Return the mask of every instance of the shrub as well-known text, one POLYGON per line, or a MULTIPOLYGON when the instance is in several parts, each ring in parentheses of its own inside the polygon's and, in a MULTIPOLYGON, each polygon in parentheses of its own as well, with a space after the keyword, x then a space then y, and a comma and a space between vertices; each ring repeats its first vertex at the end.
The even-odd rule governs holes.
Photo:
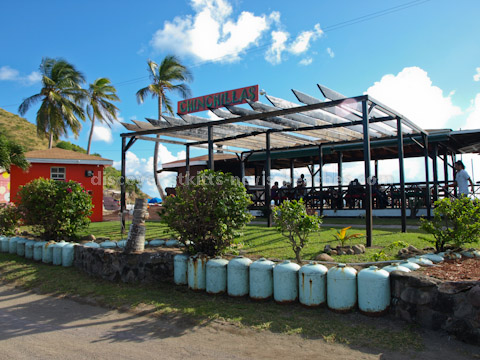
POLYGON ((458 248, 464 244, 478 241, 480 237, 480 202, 477 200, 471 200, 465 196, 458 199, 454 199, 446 198, 435 202, 434 215, 432 221, 421 219, 421 228, 434 236, 434 240, 426 239, 435 245, 437 251, 444 251, 447 244, 452 244, 458 248))
POLYGON ((160 215, 163 222, 167 224, 171 230, 180 235, 180 241, 185 245, 190 253, 203 253, 210 256, 218 255, 231 245, 232 240, 241 234, 240 231, 252 218, 247 209, 251 202, 244 186, 241 182, 230 174, 206 170, 201 172, 189 183, 177 188, 176 196, 170 196, 164 201, 160 215))
POLYGON ((305 206, 302 199, 298 200, 289 201, 285 201, 280 205, 273 209, 274 219, 277 229, 281 232, 283 236, 287 238, 291 245, 296 257, 297 262, 301 265, 301 258, 300 253, 307 243, 309 234, 320 229, 322 218, 317 216, 307 214, 305 206))
POLYGON ((335 233, 334 236, 339 242, 342 247, 344 247, 348 241, 352 240, 351 239, 360 237, 365 235, 360 233, 350 234, 347 235, 347 230, 351 228, 351 226, 343 228, 339 232, 338 230, 336 235, 335 233))
POLYGON ((89 225, 90 221, 89 217, 92 212, 92 202, 91 197, 79 183, 72 181, 65 182, 47 179, 39 178, 28 183, 20 188, 18 201, 25 225, 33 226, 34 230, 40 233, 43 238, 47 239, 72 238, 77 231, 85 228, 89 225))
POLYGON ((0 234, 7 236, 11 236, 15 235, 16 229, 19 227, 21 219, 21 213, 14 204, 6 204, 0 208, 0 234))

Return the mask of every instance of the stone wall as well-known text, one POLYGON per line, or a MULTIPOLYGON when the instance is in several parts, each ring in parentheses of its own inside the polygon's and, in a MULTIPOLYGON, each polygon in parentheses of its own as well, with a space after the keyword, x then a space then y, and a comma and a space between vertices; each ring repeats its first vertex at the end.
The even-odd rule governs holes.
POLYGON ((451 282, 439 280, 415 273, 406 273, 395 271, 391 273, 392 305, 392 310, 395 316, 409 322, 416 323, 424 327, 436 330, 442 329, 463 341, 474 344, 480 344, 480 281, 451 282))
POLYGON ((161 281, 173 281, 173 259, 175 255, 179 253, 179 250, 155 249, 150 250, 140 253, 126 254, 121 250, 95 248, 80 246, 75 246, 74 253, 74 266, 90 275, 111 281, 120 281, 128 283, 149 283, 161 281))

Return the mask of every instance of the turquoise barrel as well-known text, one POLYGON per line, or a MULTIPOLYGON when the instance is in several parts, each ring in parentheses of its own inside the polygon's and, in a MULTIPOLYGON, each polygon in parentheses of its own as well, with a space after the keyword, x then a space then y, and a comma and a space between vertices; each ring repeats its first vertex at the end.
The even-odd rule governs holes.
POLYGON ((357 272, 355 269, 344 264, 338 264, 337 266, 330 268, 327 274, 327 304, 330 310, 341 312, 347 312, 352 310, 355 308, 357 300, 357 283, 356 278, 357 272))
POLYGON ((225 293, 227 288, 227 269, 228 261, 219 257, 209 260, 206 265, 206 292, 210 294, 218 294, 225 293))
POLYGON ((371 266, 360 271, 357 276, 358 296, 358 302, 359 310, 364 314, 372 316, 384 314, 389 308, 391 299, 390 298, 390 282, 389 278, 390 274, 386 271, 375 266, 371 266))
POLYGON ((83 246, 85 247, 100 248, 100 245, 98 243, 94 242, 86 242, 88 243, 84 243, 83 246))
POLYGON ((408 269, 412 271, 418 270, 420 267, 421 266, 417 264, 409 261, 407 260, 405 260, 401 262, 400 261, 399 265, 408 269))
POLYGON ((100 247, 104 249, 112 249, 117 247, 117 243, 112 241, 105 241, 101 243, 100 242, 100 247))
POLYGON ((265 300, 271 298, 273 295, 273 270, 275 266, 275 263, 264 258, 261 258, 251 264, 249 268, 249 295, 251 299, 256 300, 265 300))
POLYGON ((36 261, 42 261, 43 256, 43 252, 44 246, 47 242, 45 241, 39 241, 35 243, 33 251, 33 259, 36 261))
POLYGON ((55 245, 55 242, 47 242, 44 246, 42 254, 42 262, 45 263, 52 263, 53 259, 53 245, 55 245))
POLYGON ((62 249, 67 243, 63 240, 59 242, 52 245, 51 244, 52 250, 52 264, 55 265, 62 265, 62 249))
POLYGON ((9 251, 9 240, 11 240, 7 237, 3 236, 1 237, 0 238, 0 251, 4 253, 8 253, 9 251))
POLYGON ((208 259, 205 255, 197 254, 198 255, 191 256, 188 260, 188 287, 192 290, 198 291, 206 289, 206 264, 208 259))
POLYGON ((165 243, 165 246, 170 247, 176 247, 180 245, 178 244, 180 244, 178 240, 172 239, 171 240, 167 240, 165 243))
POLYGON ((165 240, 159 239, 153 239, 155 240, 151 240, 149 244, 152 247, 157 247, 164 246, 165 244, 165 240))
POLYGON ((328 270, 325 266, 312 262, 309 264, 301 267, 299 271, 299 300, 301 304, 310 307, 320 306, 326 302, 326 275, 328 270))
POLYGON ((393 263, 390 265, 386 266, 382 268, 383 270, 388 272, 389 273, 394 271, 411 272, 411 271, 408 267, 402 266, 398 261, 397 263, 393 263))
POLYGON ((247 296, 249 293, 249 267, 252 262, 251 260, 242 256, 237 256, 229 261, 227 268, 227 292, 229 296, 236 297, 247 296))
POLYGON ((28 240, 25 244, 25 258, 28 259, 33 259, 34 250, 34 246, 36 243, 36 241, 34 240, 28 240))
POLYGON ((444 259, 441 255, 431 253, 429 254, 422 255, 422 257, 427 259, 433 262, 434 263, 439 263, 445 260, 444 259))
POLYGON ((19 239, 18 237, 11 237, 9 243, 9 251, 7 251, 11 254, 16 254, 17 252, 17 243, 19 239))
POLYGON ((144 246, 149 246, 149 241, 147 240, 144 241, 144 246))
POLYGON ((62 247, 62 266, 65 267, 70 267, 73 265, 74 255, 74 248, 76 244, 74 243, 68 243, 62 247))
POLYGON ((298 274, 300 267, 297 263, 293 263, 289 260, 286 260, 281 263, 276 265, 273 271, 274 289, 274 298, 275 302, 283 304, 284 303, 290 303, 295 302, 298 298, 298 274))
POLYGON ((418 256, 414 257, 408 258, 408 261, 415 263, 421 266, 429 266, 433 265, 433 262, 430 260, 421 256, 418 256))
POLYGON ((188 256, 183 254, 179 254, 174 256, 174 283, 178 285, 187 285, 188 281, 187 275, 188 261, 188 256))
POLYGON ((24 257, 25 255, 25 243, 29 240, 24 238, 19 238, 19 239, 17 242, 17 255, 20 256, 24 257))
POLYGON ((118 248, 124 249, 126 246, 127 240, 120 240, 119 242, 118 240, 116 244, 118 248))

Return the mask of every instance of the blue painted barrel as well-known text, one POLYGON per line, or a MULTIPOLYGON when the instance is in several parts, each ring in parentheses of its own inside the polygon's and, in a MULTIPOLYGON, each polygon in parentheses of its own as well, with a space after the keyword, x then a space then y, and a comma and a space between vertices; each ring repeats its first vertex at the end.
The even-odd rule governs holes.
POLYGON ((100 245, 98 243, 94 242, 88 242, 83 244, 81 244, 85 247, 100 248, 100 245))
POLYGON ((309 264, 301 267, 299 271, 299 300, 302 305, 312 307, 321 305, 326 302, 326 275, 328 270, 325 266, 312 262, 309 264))
POLYGON ((329 309, 339 312, 347 312, 354 309, 357 301, 357 283, 356 278, 357 272, 355 269, 344 264, 338 264, 337 266, 330 268, 327 274, 327 302, 329 309))
POLYGON ((104 249, 112 249, 117 247, 117 243, 112 241, 105 241, 101 243, 100 242, 100 247, 104 249))
POLYGON ((9 238, 4 236, 1 236, 0 239, 0 251, 4 253, 8 253, 9 251, 9 238))
POLYGON ((229 262, 227 260, 217 257, 217 258, 209 260, 206 265, 206 292, 210 294, 220 294, 226 292, 227 286, 227 266, 229 262))
POLYGON ((167 240, 165 243, 165 246, 170 247, 176 247, 180 245, 178 244, 180 244, 178 240, 172 239, 171 240, 167 240))
POLYGON ((188 263, 188 256, 183 254, 179 254, 174 256, 174 283, 178 285, 187 285, 188 281, 187 275, 188 263))
POLYGON ((36 261, 42 261, 43 256, 43 252, 44 246, 47 242, 45 241, 39 241, 35 243, 33 251, 33 259, 36 261))
POLYGON ((192 256, 188 259, 188 287, 193 290, 197 291, 206 289, 206 264, 208 259, 205 255, 201 254, 196 255, 192 256))
POLYGON ((74 255, 74 248, 76 244, 74 243, 68 243, 62 247, 62 266, 65 267, 70 267, 73 265, 74 255))
POLYGON ((280 303, 290 303, 296 301, 298 297, 298 272, 300 268, 299 264, 293 263, 289 260, 286 260, 281 263, 276 265, 273 271, 274 287, 274 298, 275 302, 280 303))
POLYGON ((155 240, 151 240, 149 244, 152 247, 157 247, 164 246, 165 244, 165 240, 159 239, 153 239, 155 240))
POLYGON ((273 270, 275 266, 275 263, 264 258, 261 258, 251 264, 249 268, 249 294, 251 299, 256 300, 264 300, 268 299, 273 296, 273 270))
POLYGON ((11 237, 9 241, 9 248, 8 252, 11 254, 16 254, 17 252, 17 241, 20 239, 17 237, 11 237))
POLYGON ((426 254, 422 255, 422 257, 432 261, 434 263, 439 263, 445 260, 444 259, 442 256, 441 256, 437 254, 429 253, 430 254, 426 254))
POLYGON ((408 261, 415 263, 421 266, 429 266, 433 265, 433 262, 430 260, 421 256, 417 256, 409 258, 408 257, 408 261))
POLYGON ((54 246, 55 242, 47 242, 44 246, 42 254, 42 262, 45 263, 52 263, 53 259, 53 244, 54 246))
POLYGON ((52 250, 52 264, 55 265, 62 265, 62 249, 67 243, 63 240, 59 242, 52 245, 51 244, 52 250))
POLYGON ((405 260, 401 262, 400 261, 399 265, 406 268, 410 269, 412 271, 418 270, 420 267, 421 266, 417 264, 409 261, 407 260, 405 260))
POLYGON ((127 240, 120 240, 119 242, 118 240, 116 244, 118 248, 124 249, 126 246, 127 240))
POLYGON ((386 271, 375 266, 371 266, 360 271, 357 276, 358 296, 358 305, 361 312, 367 315, 374 316, 384 314, 388 309, 390 304, 391 298, 389 273, 386 271))
POLYGON ((249 293, 249 267, 252 262, 251 260, 242 256, 237 256, 228 262, 227 271, 227 291, 229 296, 236 297, 247 296, 249 293))
POLYGON ((34 250, 34 246, 36 243, 36 241, 34 240, 28 240, 25 244, 25 258, 28 259, 33 259, 34 250))
POLYGON ((25 255, 25 243, 29 240, 24 238, 19 238, 19 239, 17 242, 17 255, 20 256, 24 257, 25 255))
POLYGON ((411 272, 411 271, 408 267, 402 266, 398 261, 397 263, 393 263, 390 265, 381 268, 389 273, 393 271, 411 272))

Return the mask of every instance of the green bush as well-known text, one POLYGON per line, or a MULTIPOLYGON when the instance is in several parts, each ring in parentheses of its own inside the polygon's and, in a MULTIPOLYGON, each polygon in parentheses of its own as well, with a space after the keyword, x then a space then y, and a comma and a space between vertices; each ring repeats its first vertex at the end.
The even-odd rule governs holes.
POLYGON ((274 220, 277 228, 289 241, 295 254, 297 262, 301 265, 301 258, 300 253, 307 243, 309 234, 319 230, 322 222, 322 218, 314 215, 308 215, 302 199, 298 201, 285 201, 280 205, 274 208, 274 220))
POLYGON ((444 251, 447 244, 451 244, 458 248, 467 243, 478 242, 480 235, 480 202, 477 200, 471 200, 465 196, 458 199, 454 199, 446 198, 435 202, 434 215, 432 221, 421 219, 421 228, 434 236, 434 240, 428 240, 434 243, 437 251, 444 251))
POLYGON ((20 225, 21 217, 21 213, 14 204, 6 204, 0 208, 0 233, 5 236, 13 236, 20 225))
POLYGON ((19 193, 18 206, 22 214, 24 224, 32 226, 34 230, 40 233, 43 238, 48 240, 68 238, 72 238, 76 232, 85 228, 89 225, 90 221, 89 217, 92 213, 92 201, 91 197, 79 183, 72 181, 67 182, 40 178, 32 181, 21 187, 19 193))
POLYGON ((241 235, 240 231, 252 218, 247 209, 251 202, 244 186, 241 182, 230 174, 206 170, 201 172, 188 184, 177 187, 176 196, 168 196, 162 205, 161 220, 180 236, 180 241, 185 244, 190 253, 203 253, 209 256, 214 256, 222 253, 226 248, 230 246, 234 238, 241 235))

